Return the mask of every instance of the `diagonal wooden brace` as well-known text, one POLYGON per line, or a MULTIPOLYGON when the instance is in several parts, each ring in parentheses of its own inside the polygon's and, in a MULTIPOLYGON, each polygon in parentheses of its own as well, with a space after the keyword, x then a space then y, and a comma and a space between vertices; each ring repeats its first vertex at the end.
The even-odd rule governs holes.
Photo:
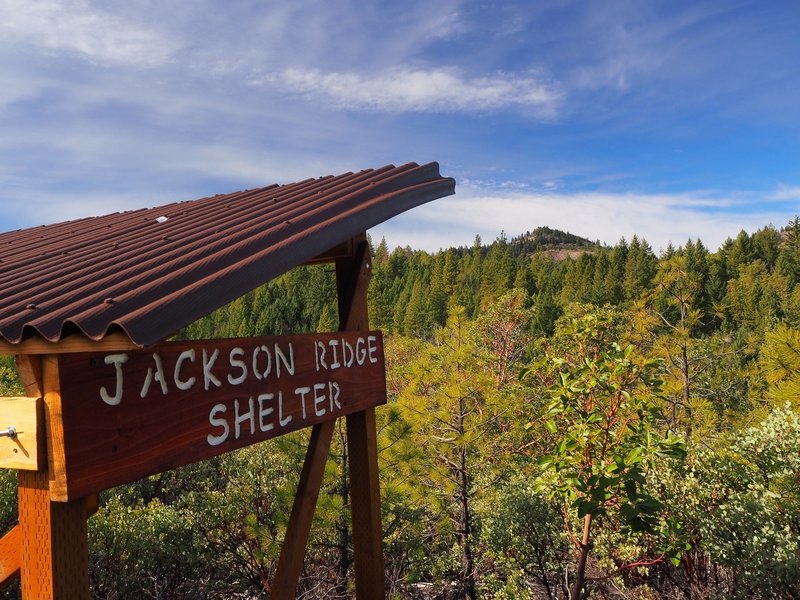
POLYGON ((302 570, 307 543, 328 456, 334 429, 335 421, 330 421, 314 426, 309 444, 294 503, 287 527, 286 534, 271 591, 271 598, 278 600, 293 600, 296 596, 296 592, 300 574, 302 570))
POLYGON ((15 526, 0 539, 0 587, 8 583, 14 578, 19 576, 21 563, 21 531, 19 526, 15 526))

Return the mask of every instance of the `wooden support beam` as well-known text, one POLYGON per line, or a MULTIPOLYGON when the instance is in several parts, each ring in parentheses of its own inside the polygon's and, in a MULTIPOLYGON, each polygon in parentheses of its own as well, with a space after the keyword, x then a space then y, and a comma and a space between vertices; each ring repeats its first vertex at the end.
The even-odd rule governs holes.
MULTIPOLYGON (((22 528, 17 524, 0 539, 0 590, 1 588, 20 576, 21 565, 22 561, 22 528)), ((86 498, 85 503, 85 510, 87 519, 96 513, 99 507, 97 494, 86 498)))
MULTIPOLYGON (((377 453, 377 434, 374 408, 347 416, 347 433, 348 455, 351 483, 351 509, 353 529, 354 562, 357 599, 382 600, 385 596, 384 569, 377 453)), ((337 286, 339 301, 340 327, 347 330, 369 330, 367 293, 372 265, 369 247, 364 234, 358 241, 354 255, 351 259, 340 259, 336 261, 337 286)))
MULTIPOLYGON (((18 477, 19 526, 21 539, 21 564, 20 573, 23 600, 89 600, 87 520, 89 510, 85 499, 68 502, 55 502, 51 500, 51 490, 56 481, 53 469, 60 461, 63 473, 63 432, 60 427, 60 394, 57 356, 41 357, 39 388, 44 392, 45 418, 47 430, 47 447, 48 470, 20 471, 18 477)), ((40 369, 35 364, 34 372, 40 369)))
POLYGON ((332 248, 305 263, 305 264, 311 264, 330 263, 335 261, 338 259, 352 256, 354 249, 353 240, 349 240, 332 248))
POLYGON ((21 531, 19 526, 14 526, 11 530, 4 535, 0 541, 0 588, 12 580, 19 575, 21 564, 21 531))
POLYGON ((110 352, 114 351, 139 349, 140 347, 133 343, 127 335, 118 332, 109 334, 100 340, 96 341, 82 335, 75 334, 64 338, 57 342, 51 342, 39 337, 27 339, 17 344, 13 344, 6 341, 0 341, 0 356, 31 355, 42 355, 102 351, 110 352))
POLYGON ((87 524, 87 508, 84 499, 65 503, 51 501, 48 474, 44 471, 35 472, 19 471, 19 516, 22 541, 21 568, 22 600, 57 600, 61 599, 80 600, 89 600, 87 524))
MULTIPOLYGON (((379 490, 377 476, 377 450, 374 414, 374 409, 348 416, 348 436, 352 416, 354 433, 352 442, 348 439, 349 452, 361 453, 372 446, 374 450, 351 460, 350 465, 353 486, 354 546, 356 557, 356 588, 358 599, 379 600, 384 598, 384 583, 379 490)), ((335 422, 330 421, 314 427, 308 449, 270 596, 277 600, 295 599, 311 526, 329 451, 335 422)), ((368 330, 367 305, 367 291, 371 261, 366 235, 351 240, 355 251, 347 258, 337 258, 336 264, 340 322, 340 331, 368 330)))
POLYGON ((270 597, 276 600, 294 600, 300 575, 302 570, 307 543, 328 456, 334 429, 335 421, 329 421, 313 427, 312 432, 291 514, 287 527, 286 534, 273 583, 270 597))
POLYGON ((8 428, 14 428, 15 436, 0 437, 0 468, 35 471, 45 467, 45 439, 42 415, 42 403, 41 398, 16 397, 14 398, 0 398, 0 431, 8 431, 8 428))
POLYGON ((18 355, 16 359, 17 370, 22 384, 28 397, 39 398, 43 398, 43 391, 40 386, 42 379, 40 356, 18 355))
POLYGON ((371 270, 371 257, 366 235, 354 239, 355 249, 353 256, 349 258, 344 258, 336 260, 336 274, 340 331, 364 331, 369 330, 367 299, 367 294, 371 270))
POLYGON ((356 582, 356 596, 362 599, 383 599, 385 595, 384 568, 377 452, 377 435, 374 408, 347 416, 347 431, 348 453, 351 482, 351 508, 353 528, 354 563, 356 582))
POLYGON ((64 434, 58 362, 59 358, 55 355, 47 355, 40 358, 41 364, 42 379, 40 385, 44 392, 44 409, 45 417, 48 479, 50 489, 51 499, 55 501, 67 501, 66 465, 64 443, 64 434))

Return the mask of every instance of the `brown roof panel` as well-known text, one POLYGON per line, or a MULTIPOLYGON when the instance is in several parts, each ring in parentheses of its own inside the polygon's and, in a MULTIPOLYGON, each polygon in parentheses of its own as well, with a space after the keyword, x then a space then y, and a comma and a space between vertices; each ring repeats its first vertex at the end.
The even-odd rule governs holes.
POLYGON ((441 177, 437 162, 421 166, 413 163, 265 187, 146 209, 84 219, 0 234, 0 337, 13 344, 36 335, 55 342, 76 330, 97 341, 115 329, 123 329, 134 343, 144 346, 159 342, 183 327, 275 277, 378 224, 413 207, 454 193, 454 179, 441 177))

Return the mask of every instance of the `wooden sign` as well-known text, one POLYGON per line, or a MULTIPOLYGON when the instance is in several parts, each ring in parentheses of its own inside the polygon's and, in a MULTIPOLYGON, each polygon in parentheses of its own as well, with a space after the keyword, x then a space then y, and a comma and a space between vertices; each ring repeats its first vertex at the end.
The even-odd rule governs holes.
POLYGON ((75 499, 163 471, 188 464, 387 402, 382 334, 376 331, 186 342, 168 342, 146 351, 61 355, 59 362, 64 457, 56 463, 55 481, 50 483, 53 500, 75 499))

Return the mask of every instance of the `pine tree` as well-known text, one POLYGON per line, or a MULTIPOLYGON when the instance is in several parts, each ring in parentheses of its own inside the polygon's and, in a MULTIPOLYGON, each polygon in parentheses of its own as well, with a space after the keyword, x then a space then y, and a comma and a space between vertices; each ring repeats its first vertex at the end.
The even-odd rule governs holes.
POLYGON ((629 246, 623 281, 623 289, 625 300, 637 300, 650 287, 657 268, 657 260, 648 243, 634 235, 629 246))
POLYGON ((781 238, 780 234, 773 225, 769 225, 758 230, 752 237, 752 243, 754 258, 762 261, 769 272, 773 271, 776 265, 780 250, 781 238))
POLYGON ((777 262, 779 271, 787 277, 791 286, 794 286, 800 283, 800 216, 796 216, 784 229, 783 234, 784 239, 777 262))
POLYGON ((753 248, 751 239, 745 230, 741 230, 734 241, 727 250, 726 254, 727 264, 727 271, 733 275, 738 275, 740 269, 750 263, 753 259, 753 248))
POLYGON ((673 375, 673 381, 677 382, 678 393, 671 396, 671 419, 672 427, 676 427, 680 417, 685 427, 687 436, 691 434, 692 424, 692 383, 698 372, 708 367, 704 364, 709 358, 704 356, 694 357, 691 351, 694 334, 702 327, 701 312, 696 305, 698 292, 701 288, 699 274, 690 272, 687 268, 687 257, 684 253, 661 263, 656 280, 658 284, 646 300, 655 314, 663 331, 657 342, 657 348, 665 355, 667 367, 673 375))
POLYGON ((421 280, 417 280, 410 295, 403 322, 402 332, 407 336, 426 337, 432 329, 432 321, 430 313, 428 309, 429 303, 421 280))
POLYGON ((338 322, 338 312, 335 306, 331 303, 326 303, 323 308, 316 328, 316 332, 334 332, 338 330, 339 323, 338 322))
MULTIPOLYGON (((458 583, 457 597, 469 600, 477 599, 476 540, 474 498, 480 493, 477 484, 479 470, 485 470, 487 445, 484 437, 498 418, 498 412, 491 402, 493 385, 486 365, 482 362, 463 308, 457 307, 452 310, 445 327, 437 332, 434 342, 423 351, 413 365, 407 388, 402 392, 399 401, 404 417, 413 430, 406 446, 398 451, 415 453, 415 459, 405 461, 399 465, 424 496, 426 504, 435 507, 441 517, 440 532, 452 531, 459 552, 458 583)), ((452 543, 445 542, 445 547, 452 547, 452 543)))
POLYGON ((483 263, 480 284, 481 306, 486 307, 510 289, 514 280, 514 264, 511 249, 503 233, 491 246, 483 263))
POLYGON ((759 361, 759 367, 766 381, 769 385, 767 395, 776 407, 789 402, 796 411, 800 406, 800 330, 781 324, 766 334, 764 344, 761 350, 759 361))

